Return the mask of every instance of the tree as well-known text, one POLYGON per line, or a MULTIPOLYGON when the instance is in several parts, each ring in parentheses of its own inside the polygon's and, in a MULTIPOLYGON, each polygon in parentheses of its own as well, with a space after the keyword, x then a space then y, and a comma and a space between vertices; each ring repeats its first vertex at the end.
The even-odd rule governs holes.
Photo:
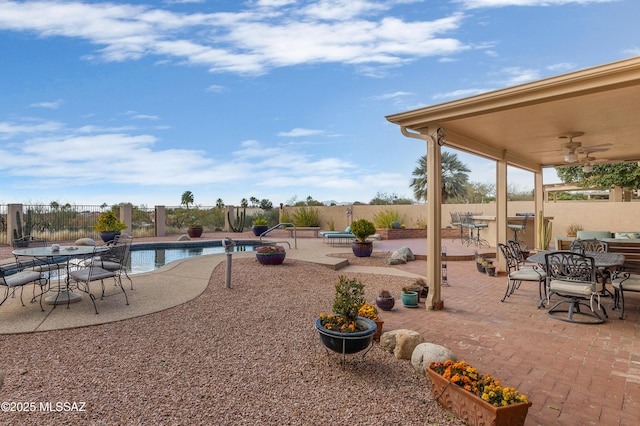
POLYGON ((557 167, 556 172, 563 183, 574 183, 578 186, 584 188, 593 188, 605 190, 611 189, 614 186, 630 189, 640 189, 640 168, 636 162, 626 162, 628 163, 608 164, 600 164, 594 165, 592 172, 584 172, 582 166, 557 167))
POLYGON ((190 191, 185 191, 182 195, 181 200, 181 204, 186 206, 187 211, 189 209, 189 205, 194 203, 194 196, 192 192, 190 191))
POLYGON ((248 200, 245 198, 244 197, 241 201, 241 207, 245 208, 248 207, 248 200))
POLYGON ((414 203, 412 200, 408 198, 398 196, 395 192, 391 194, 388 194, 384 192, 377 192, 376 196, 368 203, 371 205, 396 205, 405 204, 409 205, 414 203))
POLYGON ((219 197, 216 201, 216 207, 219 208, 224 208, 225 206, 225 205, 222 199, 220 198, 219 197))
MULTIPOLYGON (((465 195, 468 178, 467 173, 471 171, 457 157, 456 153, 443 152, 441 157, 442 179, 442 183, 441 194, 443 203, 448 201, 446 200, 454 199, 465 195)), ((417 161, 418 165, 414 170, 412 174, 414 177, 410 185, 413 189, 415 198, 419 201, 422 199, 426 201, 427 193, 427 157, 425 154, 417 161)))
POLYGON ((249 200, 251 204, 252 207, 255 207, 259 205, 259 201, 257 197, 251 196, 249 200))
POLYGON ((267 199, 264 199, 260 201, 260 208, 261 208, 266 211, 270 210, 274 207, 273 206, 272 202, 267 199))

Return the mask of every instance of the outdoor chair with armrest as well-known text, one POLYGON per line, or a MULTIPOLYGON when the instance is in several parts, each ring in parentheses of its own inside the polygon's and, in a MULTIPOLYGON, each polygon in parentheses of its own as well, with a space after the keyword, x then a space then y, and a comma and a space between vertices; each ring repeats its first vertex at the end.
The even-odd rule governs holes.
MULTIPOLYGON (((78 289, 88 294, 94 306, 95 313, 98 314, 95 295, 91 292, 90 283, 97 281, 101 281, 101 299, 105 298, 105 290, 104 279, 113 278, 116 284, 124 293, 126 305, 129 305, 127 295, 122 284, 120 271, 111 271, 101 268, 98 261, 88 261, 85 266, 80 267, 76 270, 70 272, 70 278, 76 282, 78 289)), ((101 248, 96 247, 91 258, 95 259, 103 253, 95 251, 101 248)), ((124 244, 119 252, 124 257, 124 244)), ((121 257, 119 264, 125 260, 121 257)))
POLYGON ((561 252, 557 251, 545 254, 545 260, 547 276, 547 300, 550 305, 552 295, 559 295, 562 299, 548 309, 547 315, 552 318, 564 321, 582 324, 602 324, 607 316, 606 310, 600 305, 600 298, 605 284, 597 280, 597 273, 593 258, 580 253, 570 252, 561 252), (597 310, 604 312, 602 317, 594 308, 594 303, 597 299, 597 310), (566 316, 555 315, 558 313, 566 313, 566 316), (565 304, 569 304, 565 310, 561 307, 565 304), (582 311, 581 306, 587 309, 582 311))
POLYGON ((614 299, 613 308, 615 311, 620 305, 621 311, 618 319, 624 319, 624 313, 625 304, 624 295, 625 292, 640 292, 640 274, 636 273, 627 272, 621 271, 616 271, 613 275, 611 280, 614 291, 614 299))
POLYGON ((42 296, 46 291, 48 280, 42 277, 42 273, 32 270, 20 270, 20 265, 16 263, 15 273, 10 273, 6 265, 2 268, 0 268, 0 286, 6 287, 4 296, 0 303, 0 307, 7 300, 10 294, 15 294, 15 290, 20 286, 20 298, 22 306, 25 306, 23 299, 23 295, 24 287, 31 284, 34 284, 32 303, 38 296, 41 310, 44 311, 42 304, 42 296), (37 296, 35 291, 39 286, 40 292, 37 296))
POLYGON ((523 281, 532 282, 537 282, 539 289, 539 298, 538 307, 541 307, 545 299, 543 296, 543 289, 545 289, 546 272, 541 268, 533 265, 521 268, 511 248, 504 244, 498 242, 498 247, 506 261, 507 267, 507 288, 501 302, 504 302, 506 298, 512 295, 520 286, 523 281))
POLYGON ((107 252, 103 252, 98 256, 92 259, 91 258, 91 263, 106 270, 115 272, 121 276, 123 273, 129 281, 131 290, 133 290, 133 284, 132 280, 128 274, 127 267, 127 263, 129 260, 130 249, 133 239, 134 238, 127 234, 121 234, 114 240, 107 252))

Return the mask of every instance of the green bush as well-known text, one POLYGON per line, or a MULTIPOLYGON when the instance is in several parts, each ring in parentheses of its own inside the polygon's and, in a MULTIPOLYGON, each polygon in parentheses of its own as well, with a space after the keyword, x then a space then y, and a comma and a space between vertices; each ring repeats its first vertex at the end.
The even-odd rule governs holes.
POLYGON ((312 207, 302 206, 294 213, 293 218, 293 222, 296 226, 305 227, 315 226, 319 226, 320 222, 318 209, 310 208, 312 207))
POLYGON ((354 236, 360 241, 364 242, 368 236, 372 235, 377 231, 373 223, 365 219, 360 219, 355 221, 351 225, 351 231, 354 236))
POLYGON ((373 219, 376 228, 383 228, 392 229, 392 223, 395 222, 404 223, 404 218, 401 218, 398 211, 390 208, 387 208, 374 215, 373 219))

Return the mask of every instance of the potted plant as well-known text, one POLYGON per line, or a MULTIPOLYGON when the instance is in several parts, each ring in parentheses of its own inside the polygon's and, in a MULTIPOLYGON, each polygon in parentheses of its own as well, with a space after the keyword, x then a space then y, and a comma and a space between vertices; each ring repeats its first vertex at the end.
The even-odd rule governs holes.
POLYGON ((361 317, 363 317, 375 322, 376 326, 376 331, 373 337, 374 340, 379 341, 382 332, 382 328, 384 323, 380 318, 376 307, 370 304, 365 302, 359 309, 358 314, 361 317))
POLYGON ((323 314, 315 321, 315 326, 319 333, 321 341, 327 348, 344 355, 360 352, 369 346, 377 329, 376 323, 367 318, 358 315, 360 309, 365 302, 364 295, 364 285, 358 280, 354 278, 349 279, 344 276, 339 276, 339 280, 335 287, 335 295, 331 314, 323 314))
POLYGON ((278 245, 269 245, 267 246, 260 246, 256 248, 256 258, 260 264, 267 265, 277 265, 282 264, 286 256, 285 247, 278 245))
POLYGON ((403 305, 406 307, 417 307, 419 298, 418 297, 418 292, 413 290, 411 286, 404 286, 402 290, 401 296, 403 305))
POLYGON ((114 240, 116 236, 120 234, 120 230, 121 231, 127 228, 127 225, 119 220, 113 211, 106 211, 99 215, 98 220, 94 226, 94 230, 100 232, 100 236, 102 240, 106 243, 114 240))
POLYGON ((192 216, 188 224, 187 233, 188 234, 190 238, 197 238, 201 236, 203 232, 203 228, 200 222, 197 220, 195 216, 192 216))
POLYGON ((371 241, 367 241, 367 238, 375 233, 376 231, 374 224, 366 219, 361 219, 354 221, 351 225, 351 232, 357 240, 352 243, 352 250, 355 256, 360 257, 367 257, 371 256, 373 249, 373 244, 371 241))
POLYGON ((574 224, 571 224, 567 227, 566 232, 567 237, 575 238, 577 236, 577 232, 583 230, 583 229, 582 225, 573 223, 574 224))
POLYGON ((486 260, 482 263, 482 265, 484 268, 487 275, 491 276, 495 276, 496 272, 496 267, 494 266, 492 261, 486 260))
POLYGON ((257 218, 252 221, 252 230, 255 236, 261 236, 264 232, 268 230, 268 223, 266 219, 262 216, 258 216, 257 218))
POLYGON ((502 425, 523 425, 529 408, 532 404, 525 395, 521 395, 516 389, 503 386, 489 375, 482 375, 474 368, 463 361, 456 362, 448 360, 443 363, 439 362, 431 362, 427 370, 432 386, 432 391, 444 408, 452 411, 468 424, 473 425, 485 424, 502 425))
POLYGON ((395 299, 388 290, 381 290, 376 299, 376 305, 382 310, 386 311, 390 311, 394 307, 395 303, 395 299))

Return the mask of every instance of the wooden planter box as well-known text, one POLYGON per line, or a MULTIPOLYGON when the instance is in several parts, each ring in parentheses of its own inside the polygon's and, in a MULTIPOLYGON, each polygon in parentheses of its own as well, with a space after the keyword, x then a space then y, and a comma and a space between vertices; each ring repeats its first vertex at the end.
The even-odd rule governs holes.
POLYGON ((478 425, 515 426, 524 425, 528 410, 532 403, 519 403, 501 407, 493 406, 472 393, 457 385, 450 382, 439 374, 427 367, 427 371, 432 384, 432 391, 434 396, 441 405, 446 409, 450 410, 469 425, 478 425))

